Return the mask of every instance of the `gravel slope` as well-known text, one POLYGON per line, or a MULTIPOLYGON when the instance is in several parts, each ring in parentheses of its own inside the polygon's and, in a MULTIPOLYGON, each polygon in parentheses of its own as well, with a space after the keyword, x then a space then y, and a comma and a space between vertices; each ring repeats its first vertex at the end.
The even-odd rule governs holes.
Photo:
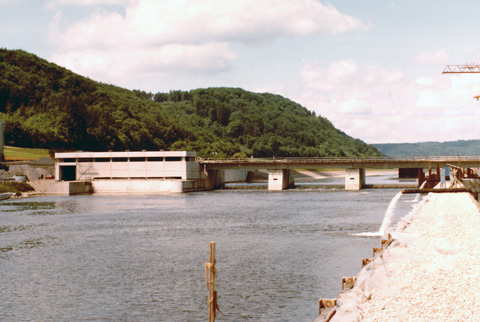
POLYGON ((356 285, 352 290, 342 294, 337 301, 339 306, 337 313, 331 321, 446 321, 480 321, 480 213, 476 203, 468 193, 449 193, 447 194, 431 194, 425 198, 419 208, 401 221, 397 229, 391 232, 396 241, 358 274, 356 285))

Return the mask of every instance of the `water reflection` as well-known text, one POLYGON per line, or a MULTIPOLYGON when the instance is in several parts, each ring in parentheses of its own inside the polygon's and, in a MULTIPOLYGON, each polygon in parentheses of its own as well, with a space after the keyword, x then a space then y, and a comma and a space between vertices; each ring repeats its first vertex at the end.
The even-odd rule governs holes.
POLYGON ((3 233, 7 233, 17 231, 21 231, 31 229, 32 229, 37 225, 30 224, 28 225, 0 225, 0 234, 3 233))
POLYGON ((40 210, 55 209, 55 202, 39 201, 33 201, 33 199, 38 199, 38 197, 34 198, 27 199, 30 201, 22 201, 8 202, 0 203, 0 212, 20 212, 33 211, 40 210))
POLYGON ((13 249, 13 247, 11 246, 6 246, 4 247, 0 247, 0 251, 4 253, 7 252, 12 251, 13 249))

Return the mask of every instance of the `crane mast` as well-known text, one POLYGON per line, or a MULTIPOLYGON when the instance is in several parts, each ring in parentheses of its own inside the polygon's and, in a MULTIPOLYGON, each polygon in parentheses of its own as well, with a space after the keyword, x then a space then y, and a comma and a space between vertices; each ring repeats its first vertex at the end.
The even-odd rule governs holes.
MULTIPOLYGON (((463 65, 447 65, 442 73, 442 74, 457 73, 480 73, 480 62, 473 62, 471 63, 467 63, 463 65)), ((480 99, 480 95, 476 96, 473 97, 478 100, 480 99)))

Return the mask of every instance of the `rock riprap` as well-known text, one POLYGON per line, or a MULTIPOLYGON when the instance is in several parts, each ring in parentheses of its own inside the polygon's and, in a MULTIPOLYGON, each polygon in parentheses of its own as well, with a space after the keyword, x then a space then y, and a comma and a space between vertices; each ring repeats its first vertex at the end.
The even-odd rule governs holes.
POLYGON ((337 312, 331 321, 400 321, 480 321, 480 212, 474 199, 467 193, 434 193, 428 195, 414 212, 403 218, 390 235, 396 240, 358 274, 356 283, 353 289, 340 295, 337 301, 337 312))

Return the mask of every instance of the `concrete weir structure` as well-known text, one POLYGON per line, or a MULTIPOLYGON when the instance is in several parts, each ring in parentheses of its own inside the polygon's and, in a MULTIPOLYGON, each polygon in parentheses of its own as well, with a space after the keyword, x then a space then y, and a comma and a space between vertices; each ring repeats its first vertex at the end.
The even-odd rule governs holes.
POLYGON ((200 164, 196 160, 196 153, 187 151, 126 151, 124 152, 68 152, 55 154, 55 177, 61 182, 84 182, 85 192, 113 193, 132 192, 148 193, 167 192, 182 192, 204 190, 215 188, 217 173, 203 174, 200 170, 200 164))
POLYGON ((268 172, 268 190, 283 190, 294 186, 293 171, 298 170, 316 170, 320 169, 324 171, 345 169, 345 190, 360 190, 366 184, 365 169, 438 169, 453 164, 457 167, 470 168, 480 168, 480 157, 476 156, 391 158, 387 157, 372 158, 265 158, 205 159, 197 158, 195 152, 181 151, 126 151, 124 152, 78 152, 56 153, 56 178, 60 181, 68 181, 91 182, 91 189, 96 192, 183 192, 215 189, 224 186, 227 180, 231 182, 238 182, 250 171, 264 170, 268 172), (232 180, 232 173, 236 179, 232 180))
POLYGON ((436 156, 434 157, 418 157, 398 158, 384 157, 332 158, 303 157, 263 158, 223 159, 198 159, 205 172, 216 171, 235 170, 254 171, 261 169, 267 170, 269 174, 269 190, 279 190, 281 186, 284 189, 293 186, 294 182, 289 175, 296 170, 316 170, 321 169, 324 171, 345 169, 345 190, 361 190, 365 185, 365 169, 373 170, 378 169, 435 169, 440 168, 454 164, 458 167, 469 168, 476 168, 480 167, 480 157, 476 156, 436 156))

